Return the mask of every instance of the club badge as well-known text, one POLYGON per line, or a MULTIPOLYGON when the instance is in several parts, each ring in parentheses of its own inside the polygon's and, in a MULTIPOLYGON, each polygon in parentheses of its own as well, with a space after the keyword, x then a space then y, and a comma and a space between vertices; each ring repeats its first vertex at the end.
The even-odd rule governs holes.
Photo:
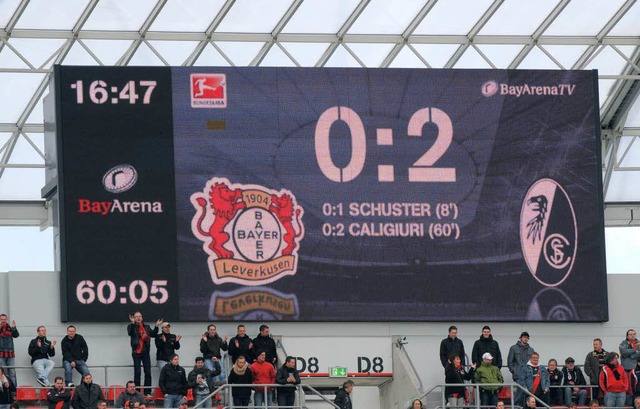
POLYGON ((204 242, 203 249, 209 256, 207 262, 214 284, 231 283, 255 286, 273 282, 285 276, 294 275, 297 270, 299 241, 304 237, 304 227, 302 223, 303 209, 297 203, 295 196, 287 190, 276 191, 257 185, 232 184, 225 178, 213 178, 207 182, 203 191, 191 194, 191 201, 196 211, 191 223, 193 235, 204 242))
POLYGON ((523 255, 529 270, 535 279, 545 286, 552 287, 561 284, 570 274, 574 264, 577 251, 577 224, 574 210, 567 192, 555 181, 548 178, 537 180, 529 189, 522 204, 520 220, 520 239, 523 255))

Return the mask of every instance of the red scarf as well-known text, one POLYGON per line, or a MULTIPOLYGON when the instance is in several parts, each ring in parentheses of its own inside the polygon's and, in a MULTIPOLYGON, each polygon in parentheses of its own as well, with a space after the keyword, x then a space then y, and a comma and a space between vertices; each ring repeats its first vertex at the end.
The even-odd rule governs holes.
POLYGON ((146 331, 143 323, 140 323, 138 328, 139 338, 139 345, 136 351, 138 354, 142 353, 144 348, 144 344, 149 340, 149 336, 146 331))

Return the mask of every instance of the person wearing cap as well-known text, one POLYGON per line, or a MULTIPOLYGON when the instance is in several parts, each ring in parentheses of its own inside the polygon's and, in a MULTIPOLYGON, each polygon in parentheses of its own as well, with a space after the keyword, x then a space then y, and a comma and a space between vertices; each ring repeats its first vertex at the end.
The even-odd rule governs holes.
MULTIPOLYGON (((458 355, 454 355, 449 359, 449 363, 445 369, 445 384, 462 384, 466 381, 472 379, 477 365, 473 363, 468 372, 461 363, 461 359, 458 355)), ((449 403, 449 407, 453 408, 458 407, 463 408, 466 402, 465 397, 465 386, 445 386, 445 395, 449 403)))
POLYGON ((605 363, 606 356, 608 352, 603 349, 603 344, 601 338, 595 338, 593 341, 593 346, 594 350, 588 353, 585 359, 584 368, 584 372, 590 378, 591 390, 591 395, 595 400, 599 395, 599 379, 600 373, 605 363))
MULTIPOLYGON (((512 346, 510 348, 507 361, 508 368, 511 373, 515 383, 520 383, 519 380, 521 369, 528 364, 527 363, 535 351, 529 344, 529 332, 523 331, 520 335, 519 340, 512 346)), ((515 388, 514 404, 520 405, 524 405, 524 393, 519 388, 515 388)))
POLYGON ((550 389, 549 394, 549 403, 551 406, 564 405, 565 401, 563 391, 561 387, 563 380, 563 372, 558 368, 558 364, 557 360, 552 358, 548 362, 547 369, 549 377, 549 385, 550 389))
POLYGON ((442 340, 440 346, 440 357, 441 363, 444 369, 448 365, 450 357, 455 355, 459 356, 461 360, 462 366, 465 366, 465 358, 464 343, 457 337, 458 327, 451 325, 448 330, 448 337, 442 340))
POLYGON ((579 386, 586 386, 586 380, 580 368, 575 366, 575 360, 571 357, 565 358, 565 365, 562 370, 563 378, 565 404, 568 406, 573 401, 574 397, 577 401, 578 406, 585 406, 587 395, 587 390, 579 386))
POLYGON ((482 355, 482 364, 478 367, 476 369, 473 379, 473 383, 484 384, 493 384, 495 385, 480 386, 480 394, 481 404, 483 407, 490 406, 496 406, 498 399, 498 393, 501 388, 499 385, 503 384, 504 380, 502 375, 500 369, 492 364, 494 358, 489 352, 482 355))
POLYGON ((603 392, 604 396, 604 406, 610 408, 615 407, 620 408, 624 407, 629 384, 627 375, 624 369, 618 362, 618 354, 614 352, 607 353, 607 355, 603 369, 600 376, 600 388, 603 392))
POLYGON ((636 332, 633 328, 626 331, 626 338, 619 345, 621 364, 626 371, 632 370, 636 365, 637 361, 640 357, 640 341, 637 340, 636 336, 636 332))
POLYGON ((479 365, 482 363, 482 356, 486 353, 490 353, 493 357, 492 364, 500 368, 502 365, 502 356, 498 342, 493 339, 490 327, 486 324, 482 329, 482 333, 479 339, 475 341, 472 351, 472 363, 479 365))
POLYGON ((539 364, 539 353, 533 352, 530 359, 527 364, 520 369, 520 374, 518 378, 518 384, 525 388, 539 399, 548 404, 549 402, 549 393, 550 389, 549 376, 547 368, 539 364))
POLYGON ((182 337, 179 335, 170 334, 171 328, 171 324, 168 322, 163 322, 161 328, 161 332, 155 337, 155 343, 157 350, 156 358, 157 360, 157 365, 160 370, 169 363, 170 357, 176 353, 176 350, 180 349, 180 341, 182 337))

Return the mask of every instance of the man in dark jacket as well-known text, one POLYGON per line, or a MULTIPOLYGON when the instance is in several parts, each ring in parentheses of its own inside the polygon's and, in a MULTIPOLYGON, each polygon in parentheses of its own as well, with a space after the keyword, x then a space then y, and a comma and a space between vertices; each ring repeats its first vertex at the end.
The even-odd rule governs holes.
POLYGON ((65 389, 65 385, 62 377, 56 377, 54 380, 54 385, 47 393, 48 409, 69 409, 70 406, 71 394, 70 390, 65 389))
POLYGON ((206 408, 211 407, 211 403, 210 398, 205 399, 215 388, 213 378, 219 374, 221 370, 219 362, 214 362, 215 368, 213 372, 204 366, 204 359, 201 357, 196 357, 194 368, 187 376, 188 387, 192 389, 192 392, 195 399, 195 405, 199 404, 201 400, 208 400, 202 407, 206 408), (208 392, 205 395, 205 386, 208 392))
POLYGON ((221 338, 217 333, 217 327, 213 324, 208 324, 207 331, 203 335, 200 342, 200 351, 203 355, 205 365, 210 371, 215 371, 215 363, 217 362, 220 366, 220 374, 214 379, 214 383, 221 384, 226 380, 226 375, 224 365, 221 357, 222 351, 228 351, 228 346, 227 341, 228 337, 221 338))
POLYGON ((102 390, 100 386, 92 382, 92 376, 89 372, 83 375, 81 384, 75 389, 71 403, 72 407, 75 409, 95 409, 97 406, 99 401, 104 401, 105 399, 102 390))
POLYGON ((152 379, 151 374, 150 351, 150 339, 157 337, 159 326, 163 324, 163 319, 158 319, 155 326, 152 331, 150 326, 144 323, 141 311, 136 311, 133 315, 129 315, 130 323, 127 327, 127 332, 130 338, 130 342, 132 349, 132 355, 134 371, 134 380, 136 386, 140 386, 141 374, 141 367, 144 367, 144 393, 150 398, 152 397, 151 392, 151 385, 152 379))
POLYGON ((594 350, 588 353, 585 359, 584 370, 585 374, 589 377, 592 388, 591 390, 593 399, 597 399, 599 395, 599 383, 600 373, 605 363, 606 356, 608 352, 603 349, 602 339, 596 337, 593 341, 593 346, 594 350))
POLYGON ((472 364, 481 365, 483 361, 482 357, 486 352, 490 353, 493 358, 492 365, 497 366, 499 369, 502 365, 502 357, 498 342, 492 338, 490 326, 486 325, 482 328, 482 333, 479 339, 475 341, 472 351, 472 364))
POLYGON ((354 381, 348 380, 343 383, 341 390, 340 388, 336 393, 336 396, 334 400, 334 403, 339 406, 340 409, 352 409, 352 402, 350 396, 354 385, 354 381))
POLYGON ((457 337, 457 327, 453 325, 449 327, 448 333, 448 337, 442 340, 440 347, 440 358, 443 368, 446 368, 449 362, 449 358, 456 355, 460 357, 462 366, 465 366, 465 354, 463 342, 457 337))
MULTIPOLYGON (((262 324, 259 328, 259 333, 257 337, 253 339, 253 345, 254 351, 260 350, 265 352, 266 356, 265 361, 271 363, 275 368, 277 359, 276 343, 270 335, 270 328, 266 325, 262 324)), ((258 358, 255 356, 254 361, 258 358)))
POLYGON ((239 356, 244 356, 247 362, 249 363, 253 361, 254 350, 253 349, 253 343, 250 337, 246 336, 246 329, 244 325, 240 324, 237 328, 237 335, 229 341, 229 354, 232 359, 232 361, 234 364, 239 356))
POLYGON ((576 397, 578 406, 583 406, 586 404, 587 392, 584 386, 586 386, 586 380, 580 368, 575 366, 575 361, 571 356, 565 359, 565 365, 562 370, 563 376, 563 383, 566 387, 564 393, 565 399, 565 403, 568 407, 571 403, 573 397, 576 397))
POLYGON ((0 407, 8 407, 14 403, 14 396, 16 392, 16 387, 13 383, 10 377, 6 376, 4 372, 4 368, 0 367, 0 407))
POLYGON ((37 374, 37 382, 41 385, 45 387, 51 386, 48 377, 55 364, 49 357, 55 356, 55 346, 57 342, 56 340, 50 342, 46 337, 46 328, 40 325, 37 329, 37 337, 30 341, 28 352, 31 357, 31 363, 37 374))
POLYGON ((88 347, 84 338, 76 332, 76 327, 70 324, 67 328, 67 335, 61 342, 61 347, 63 355, 63 365, 65 373, 65 383, 69 388, 74 386, 72 379, 73 377, 73 367, 82 375, 89 372, 89 369, 86 364, 88 357, 88 347))
POLYGON ((115 406, 117 408, 142 409, 146 409, 146 401, 145 396, 136 390, 135 382, 129 380, 126 384, 126 389, 120 393, 116 399, 115 406))
POLYGON ((5 314, 0 314, 0 366, 7 368, 7 374, 11 379, 14 385, 17 385, 17 380, 14 367, 15 367, 15 352, 13 339, 19 337, 19 332, 17 329, 15 321, 12 321, 10 325, 8 322, 8 316, 5 314))
POLYGON ((171 324, 165 321, 161 326, 161 332, 155 337, 155 343, 157 350, 156 358, 158 368, 160 369, 169 363, 170 357, 176 353, 176 350, 180 349, 180 341, 182 336, 169 333, 171 329, 171 324))
POLYGON ((170 364, 163 367, 160 373, 158 385, 164 395, 164 408, 177 408, 182 400, 186 398, 188 386, 185 371, 179 364, 179 356, 175 353, 170 359, 170 364))
MULTIPOLYGON (((275 380, 277 384, 284 385, 298 385, 301 381, 296 366, 296 358, 287 355, 285 363, 276 373, 275 380)), ((295 401, 295 394, 296 388, 288 386, 290 387, 279 387, 277 390, 277 396, 278 406, 293 406, 295 401)))

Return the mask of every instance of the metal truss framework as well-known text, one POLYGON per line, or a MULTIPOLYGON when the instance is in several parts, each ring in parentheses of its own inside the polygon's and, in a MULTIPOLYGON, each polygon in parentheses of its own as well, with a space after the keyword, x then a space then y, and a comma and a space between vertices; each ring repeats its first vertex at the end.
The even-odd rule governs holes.
MULTIPOLYGON (((0 179, 6 176, 5 169, 44 169, 45 155, 34 139, 44 133, 43 122, 28 123, 29 118, 46 93, 53 64, 76 64, 75 60, 67 58, 73 47, 81 47, 96 65, 107 65, 101 58, 94 40, 131 42, 112 65, 127 66, 142 48, 157 59, 149 64, 170 65, 168 56, 158 48, 162 42, 179 42, 191 50, 181 62, 182 66, 209 65, 202 57, 207 48, 218 54, 219 64, 260 66, 274 50, 281 56, 281 65, 303 66, 297 53, 292 51, 290 44, 320 44, 326 47, 312 65, 318 67, 328 66, 337 52, 350 60, 351 65, 384 67, 405 66, 408 56, 416 62, 409 65, 427 68, 457 68, 464 56, 471 52, 478 60, 478 68, 519 68, 533 52, 548 58, 544 68, 571 69, 586 69, 599 68, 599 57, 607 53, 619 57, 621 70, 614 73, 602 73, 599 77, 601 88, 607 83, 607 99, 601 102, 602 158, 604 195, 605 200, 613 172, 640 172, 640 163, 632 163, 630 152, 639 148, 640 127, 625 127, 626 120, 640 93, 640 36, 610 36, 610 32, 636 4, 636 0, 622 1, 620 6, 595 36, 571 35, 545 35, 546 31, 567 7, 572 0, 560 0, 531 35, 483 35, 479 33, 507 0, 494 0, 465 35, 428 35, 415 33, 417 29, 437 4, 439 0, 427 0, 400 34, 350 33, 351 29, 374 0, 360 0, 335 33, 289 33, 283 31, 305 0, 293 0, 270 32, 258 33, 222 32, 218 31, 234 6, 238 6, 241 0, 226 0, 203 32, 152 31, 151 27, 170 0, 158 0, 137 31, 82 30, 101 0, 89 0, 71 30, 25 29, 16 27, 32 0, 21 0, 0 34, 0 55, 10 53, 22 63, 4 68, 0 62, 0 74, 41 74, 42 78, 16 121, 0 123, 0 134, 10 135, 4 142, 0 140, 0 179), (36 62, 12 44, 15 39, 47 39, 60 41, 61 45, 42 62, 36 62), (221 47, 221 43, 248 44, 262 43, 249 63, 241 63, 228 51, 221 47), (11 159, 21 137, 31 146, 40 160, 33 163, 23 163, 11 159), (391 50, 375 65, 367 65, 365 56, 355 49, 361 45, 377 45, 391 50), (419 48, 425 45, 449 45, 454 51, 442 63, 434 64, 431 57, 419 48), (484 46, 517 46, 521 49, 509 60, 490 58, 484 46), (584 51, 569 65, 555 46, 580 46, 584 51)), ((634 204, 611 203, 609 207, 617 209, 613 225, 634 224, 633 217, 634 204)), ((12 220, 0 216, 0 225, 30 224, 14 221, 30 219, 26 214, 12 220)), ((34 212, 31 224, 42 224, 42 209, 34 212)), ((15 202, 6 202, 13 210, 15 202)))

